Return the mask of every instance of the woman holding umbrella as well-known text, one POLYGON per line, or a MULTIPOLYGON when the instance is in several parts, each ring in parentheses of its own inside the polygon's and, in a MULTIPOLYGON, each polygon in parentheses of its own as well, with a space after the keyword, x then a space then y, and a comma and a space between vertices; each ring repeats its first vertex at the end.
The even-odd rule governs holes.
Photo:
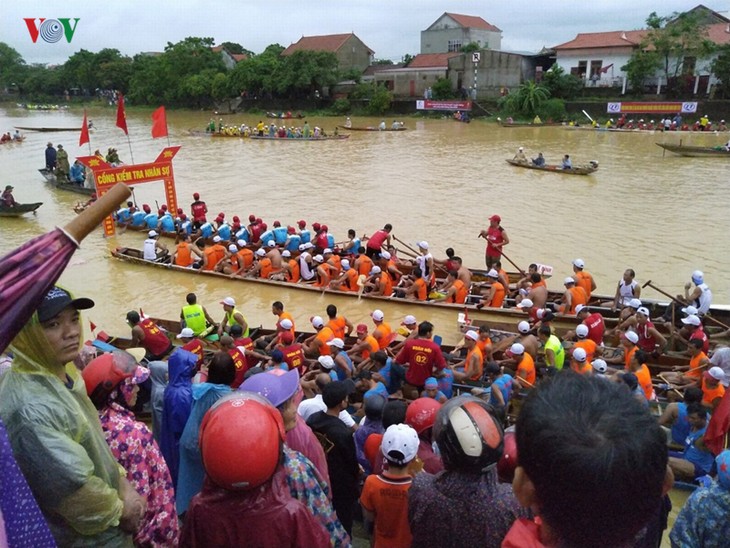
POLYGON ((106 444, 96 410, 87 395, 83 380, 72 362, 79 353, 82 332, 79 311, 93 307, 93 301, 85 298, 74 299, 66 290, 54 285, 45 295, 30 320, 10 343, 15 357, 11 370, 0 379, 0 417, 6 425, 13 451, 58 544, 63 545, 79 544, 105 546, 128 546, 146 510, 144 501, 126 479, 106 444))

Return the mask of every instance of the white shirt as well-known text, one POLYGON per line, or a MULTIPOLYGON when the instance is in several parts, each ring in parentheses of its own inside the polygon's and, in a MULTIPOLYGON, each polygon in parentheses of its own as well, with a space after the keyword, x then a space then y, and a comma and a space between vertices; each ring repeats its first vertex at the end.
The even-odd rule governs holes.
POLYGON ((144 245, 143 258, 146 260, 157 260, 156 244, 156 240, 152 238, 149 238, 144 241, 144 245))
POLYGON ((311 258, 311 256, 308 252, 304 252, 299 256, 300 270, 300 274, 301 278, 307 281, 314 279, 315 275, 314 271, 311 270, 308 262, 307 261, 308 258, 311 258))
POLYGON ((720 367, 725 371, 726 379, 722 384, 727 388, 730 384, 730 347, 720 347, 715 350, 710 359, 711 365, 720 367))
POLYGON ((634 289, 638 284, 638 282, 634 280, 629 284, 627 285, 623 279, 619 283, 619 303, 623 306, 628 306, 630 302, 634 297, 634 289))
MULTIPOLYGON (((326 412, 328 407, 324 403, 321 394, 318 394, 312 398, 306 399, 301 402, 298 407, 298 413, 305 421, 316 412, 322 411, 326 412)), ((355 422, 347 411, 342 410, 339 415, 340 420, 349 428, 352 428, 355 424, 355 422)))

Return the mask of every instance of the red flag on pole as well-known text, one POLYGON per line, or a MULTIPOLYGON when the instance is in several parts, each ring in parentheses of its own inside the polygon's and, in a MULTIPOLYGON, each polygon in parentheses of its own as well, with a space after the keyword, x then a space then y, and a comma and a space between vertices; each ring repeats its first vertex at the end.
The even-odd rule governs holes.
POLYGON ((88 127, 87 115, 84 109, 84 115, 79 142, 79 146, 90 142, 88 127))
POLYGON ((168 132, 166 118, 166 114, 165 107, 161 106, 152 113, 152 118, 153 122, 151 132, 153 138, 163 137, 168 136, 168 132))
POLYGON ((726 390, 724 397, 713 412, 705 433, 702 441, 713 454, 717 455, 725 449, 730 433, 730 390, 726 390))
POLYGON ((124 99, 122 94, 118 94, 118 104, 116 126, 124 131, 124 133, 128 135, 128 132, 124 108, 124 99))

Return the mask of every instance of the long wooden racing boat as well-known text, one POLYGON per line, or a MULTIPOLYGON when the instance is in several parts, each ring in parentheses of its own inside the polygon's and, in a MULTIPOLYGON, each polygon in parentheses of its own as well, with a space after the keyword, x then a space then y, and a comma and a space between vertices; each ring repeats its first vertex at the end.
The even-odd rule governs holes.
POLYGON ((260 140, 280 142, 300 142, 304 141, 308 142, 315 141, 315 142, 332 140, 339 141, 348 139, 351 135, 343 134, 338 135, 331 135, 315 137, 275 137, 252 135, 249 139, 256 140, 260 140))
POLYGON ((12 207, 8 207, 4 205, 0 205, 0 216, 7 217, 15 217, 20 216, 26 213, 34 212, 42 205, 42 201, 37 203, 33 203, 17 204, 12 207))
POLYGON ((343 125, 339 125, 338 128, 343 129, 349 131, 361 131, 384 132, 390 132, 405 131, 409 128, 403 127, 394 128, 390 127, 386 127, 385 129, 380 129, 379 127, 375 126, 353 127, 355 126, 350 127, 343 125))
POLYGON ((565 169, 560 165, 549 165, 539 166, 529 163, 520 162, 515 160, 507 159, 506 162, 516 167, 531 169, 554 173, 559 173, 565 175, 588 175, 598 170, 598 165, 595 161, 586 166, 576 166, 569 169, 565 169))
POLYGON ((46 168, 42 168, 38 170, 44 178, 46 182, 61 190, 65 190, 79 194, 90 195, 96 192, 95 188, 89 188, 75 184, 61 182, 52 171, 46 168))
POLYGON ((730 159, 730 152, 721 147, 706 147, 681 145, 675 145, 659 143, 656 143, 656 145, 666 150, 681 156, 690 157, 714 157, 730 159))
POLYGON ((525 122, 507 122, 499 120, 499 125, 504 128, 525 128, 544 127, 561 126, 564 124, 561 122, 545 122, 541 123, 525 122))
POLYGON ((80 131, 82 126, 76 127, 35 127, 17 126, 13 126, 17 129, 25 131, 48 132, 61 132, 80 131))

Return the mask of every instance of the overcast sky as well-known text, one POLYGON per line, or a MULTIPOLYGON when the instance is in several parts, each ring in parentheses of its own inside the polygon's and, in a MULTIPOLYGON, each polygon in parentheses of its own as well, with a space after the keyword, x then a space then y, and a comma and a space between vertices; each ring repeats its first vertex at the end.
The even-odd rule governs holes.
MULTIPOLYGON (((258 54, 272 42, 287 46, 302 36, 353 32, 373 50, 376 57, 397 61, 406 53, 417 54, 420 47, 420 34, 445 11, 479 16, 502 30, 502 50, 535 52, 570 40, 579 32, 641 29, 646 18, 654 10, 661 16, 690 9, 699 2, 671 0, 560 0, 553 2, 530 0, 479 2, 464 0, 176 0, 111 0, 106 2, 83 0, 0 0, 0 40, 15 48, 28 63, 61 63, 81 48, 96 52, 104 48, 115 48, 128 55, 144 51, 162 51, 168 42, 176 42, 188 36, 213 37, 216 42, 233 41, 258 54), (48 43, 40 38, 33 44, 23 18, 80 18, 70 44, 62 37, 57 43, 48 43)), ((730 0, 723 0, 716 4, 709 2, 704 5, 728 16, 730 0)))

